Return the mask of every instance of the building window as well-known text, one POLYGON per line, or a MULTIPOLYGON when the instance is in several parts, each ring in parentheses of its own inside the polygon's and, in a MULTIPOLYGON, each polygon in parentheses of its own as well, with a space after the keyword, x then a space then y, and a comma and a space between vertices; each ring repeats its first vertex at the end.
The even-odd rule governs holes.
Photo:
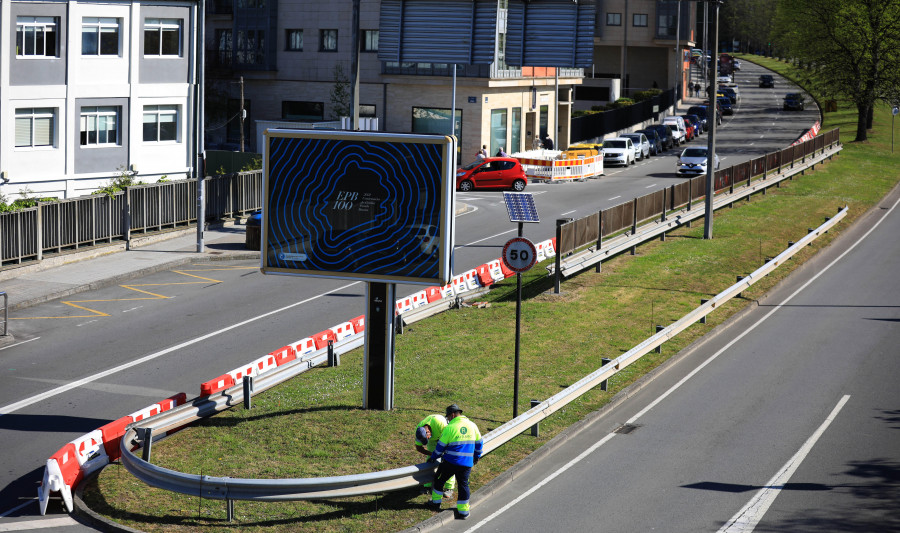
POLYGON ((239 30, 237 33, 236 53, 237 63, 247 65, 263 64, 265 59, 265 32, 261 30, 239 30))
POLYGON ((238 0, 238 8, 245 9, 261 9, 266 7, 265 0, 238 0))
POLYGON ((16 56, 21 57, 57 57, 58 18, 53 17, 17 17, 16 34, 16 56))
POLYGON ((82 23, 82 55, 110 55, 117 56, 119 53, 119 23, 117 18, 108 18, 84 17, 82 23))
POLYGON ((633 26, 638 27, 648 27, 648 14, 641 14, 635 13, 637 14, 633 14, 633 26))
POLYGON ((522 118, 522 107, 514 107, 512 110, 512 117, 510 141, 510 145, 506 151, 510 154, 521 151, 521 140, 522 118))
POLYGON ((320 121, 324 119, 324 102, 298 101, 282 101, 282 119, 286 120, 307 121, 320 121))
POLYGON ((55 108, 22 108, 15 111, 15 147, 23 147, 54 146, 55 108))
POLYGON ((379 30, 363 30, 363 38, 361 39, 362 49, 363 52, 378 52, 379 30))
POLYGON ((286 51, 303 51, 303 29, 288 29, 286 32, 286 51))
MULTIPOLYGON (((414 133, 432 133, 447 134, 450 129, 450 124, 447 124, 451 117, 450 109, 446 108, 436 108, 412 107, 412 129, 414 133)), ((458 139, 461 138, 462 116, 462 109, 456 109, 454 131, 458 139)))
POLYGON ((143 107, 143 142, 156 142, 177 141, 178 125, 178 105, 149 105, 143 107))
POLYGON ((501 148, 506 148, 506 142, 508 130, 507 109, 493 109, 491 112, 491 119, 490 144, 489 155, 493 156, 498 154, 501 148))
POLYGON ((621 26, 621 13, 607 13, 607 19, 606 24, 609 26, 621 26))
POLYGON ((359 116, 366 118, 376 118, 376 105, 360 104, 359 107, 359 116))
POLYGON ((215 29, 215 35, 216 49, 214 58, 210 58, 216 62, 216 66, 226 67, 230 67, 232 63, 232 29, 215 29))
POLYGON ((144 30, 144 56, 179 56, 181 52, 181 27, 182 21, 177 19, 146 19, 144 30))
POLYGON ((320 42, 319 51, 326 52, 336 52, 338 48, 338 30, 334 29, 322 29, 320 32, 320 42))
POLYGON ((97 107, 81 107, 80 144, 84 146, 107 145, 117 145, 119 141, 118 129, 120 108, 115 106, 101 106, 97 107))

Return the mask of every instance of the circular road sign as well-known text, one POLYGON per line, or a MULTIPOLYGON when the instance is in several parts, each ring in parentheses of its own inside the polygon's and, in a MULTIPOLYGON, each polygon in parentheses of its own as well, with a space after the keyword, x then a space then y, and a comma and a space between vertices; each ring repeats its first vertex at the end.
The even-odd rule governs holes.
POLYGON ((896 115, 900 114, 900 107, 895 106, 895 107, 892 108, 892 115, 896 116, 896 115))
POLYGON ((503 248, 502 257, 502 261, 509 269, 515 272, 520 273, 527 271, 533 266, 536 260, 537 253, 535 245, 530 241, 523 237, 516 237, 508 241, 503 248))

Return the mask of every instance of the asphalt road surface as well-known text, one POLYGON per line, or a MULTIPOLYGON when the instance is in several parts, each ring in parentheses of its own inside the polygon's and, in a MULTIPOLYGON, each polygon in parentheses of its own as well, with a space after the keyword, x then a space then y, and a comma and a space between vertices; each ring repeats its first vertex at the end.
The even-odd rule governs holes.
MULTIPOLYGON (((30 341, 4 350, 0 359, 0 447, 3 451, 3 466, 0 470, 0 527, 67 527, 78 530, 64 515, 59 500, 52 501, 46 517, 39 517, 35 496, 46 459, 68 441, 111 421, 182 390, 195 397, 200 383, 286 344, 364 313, 364 283, 261 275, 255 261, 209 264, 154 274, 130 283, 77 295, 71 304, 53 301, 17 312, 15 324, 17 340, 30 341), (49 395, 47 391, 76 382, 81 383, 64 394, 49 395)), ((607 170, 602 179, 562 184, 530 184, 526 190, 533 193, 542 223, 527 225, 525 235, 535 241, 552 238, 556 218, 582 216, 681 181, 674 176, 676 150, 627 168, 607 170)), ((757 68, 748 64, 738 78, 743 96, 734 116, 727 117, 717 133, 717 149, 724 167, 788 145, 817 119, 815 111, 782 113, 781 98, 789 89, 786 81, 779 80, 776 89, 756 89, 757 68)), ((457 195, 471 210, 456 219, 455 271, 462 271, 498 257, 504 243, 516 234, 516 225, 509 223, 500 192, 474 192, 457 195)), ((414 292, 413 286, 398 286, 398 297, 414 292)), ((705 135, 690 145, 706 144, 705 135)))

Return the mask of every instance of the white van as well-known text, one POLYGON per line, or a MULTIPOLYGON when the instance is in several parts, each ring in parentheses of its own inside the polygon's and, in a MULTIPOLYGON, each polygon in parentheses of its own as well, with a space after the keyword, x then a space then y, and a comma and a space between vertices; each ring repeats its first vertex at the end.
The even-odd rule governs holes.
POLYGON ((673 127, 673 133, 676 137, 677 145, 686 142, 687 129, 683 118, 679 116, 669 116, 664 118, 662 125, 669 125, 673 127))

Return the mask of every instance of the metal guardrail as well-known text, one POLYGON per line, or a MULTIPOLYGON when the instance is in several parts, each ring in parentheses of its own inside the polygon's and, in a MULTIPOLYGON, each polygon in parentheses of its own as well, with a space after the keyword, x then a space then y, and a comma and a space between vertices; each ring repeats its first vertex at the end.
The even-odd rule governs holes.
POLYGON ((8 299, 9 297, 7 292, 4 291, 0 293, 3 298, 3 331, 2 335, 4 336, 8 335, 8 299))
MULTIPOLYGON (((637 227, 637 231, 623 234, 612 239, 599 248, 591 246, 564 259, 560 258, 560 272, 565 278, 592 266, 602 261, 624 252, 638 245, 662 235, 682 225, 705 216, 705 210, 696 206, 689 208, 685 207, 677 211, 667 213, 664 221, 657 220, 637 227)), ((714 211, 762 191, 809 169, 815 165, 832 156, 842 148, 838 146, 831 149, 825 149, 817 156, 808 158, 802 163, 784 171, 733 189, 732 191, 714 197, 713 204, 714 211)), ((555 273, 556 265, 548 265, 547 269, 551 275, 555 273)))
MULTIPOLYGON (((425 463, 377 472, 320 478, 272 479, 246 479, 186 474, 154 465, 137 457, 131 449, 143 445, 137 438, 139 429, 150 428, 154 433, 176 429, 200 417, 202 413, 214 413, 243 399, 242 387, 236 386, 213 397, 203 398, 131 425, 121 441, 122 462, 128 471, 147 484, 165 490, 212 499, 278 501, 346 497, 385 492, 412 487, 430 480, 434 465, 425 463), (205 402, 216 406, 204 407, 205 402)), ((549 416, 672 338, 760 280, 845 217, 849 208, 843 207, 837 214, 793 244, 780 254, 752 273, 699 306, 675 322, 567 388, 498 427, 484 436, 484 454, 489 453, 549 416)), ((258 392, 271 387, 310 368, 314 361, 324 362, 322 353, 317 354, 308 360, 297 361, 259 377, 258 392)), ((349 344, 339 346, 344 350, 349 349, 349 344)))

